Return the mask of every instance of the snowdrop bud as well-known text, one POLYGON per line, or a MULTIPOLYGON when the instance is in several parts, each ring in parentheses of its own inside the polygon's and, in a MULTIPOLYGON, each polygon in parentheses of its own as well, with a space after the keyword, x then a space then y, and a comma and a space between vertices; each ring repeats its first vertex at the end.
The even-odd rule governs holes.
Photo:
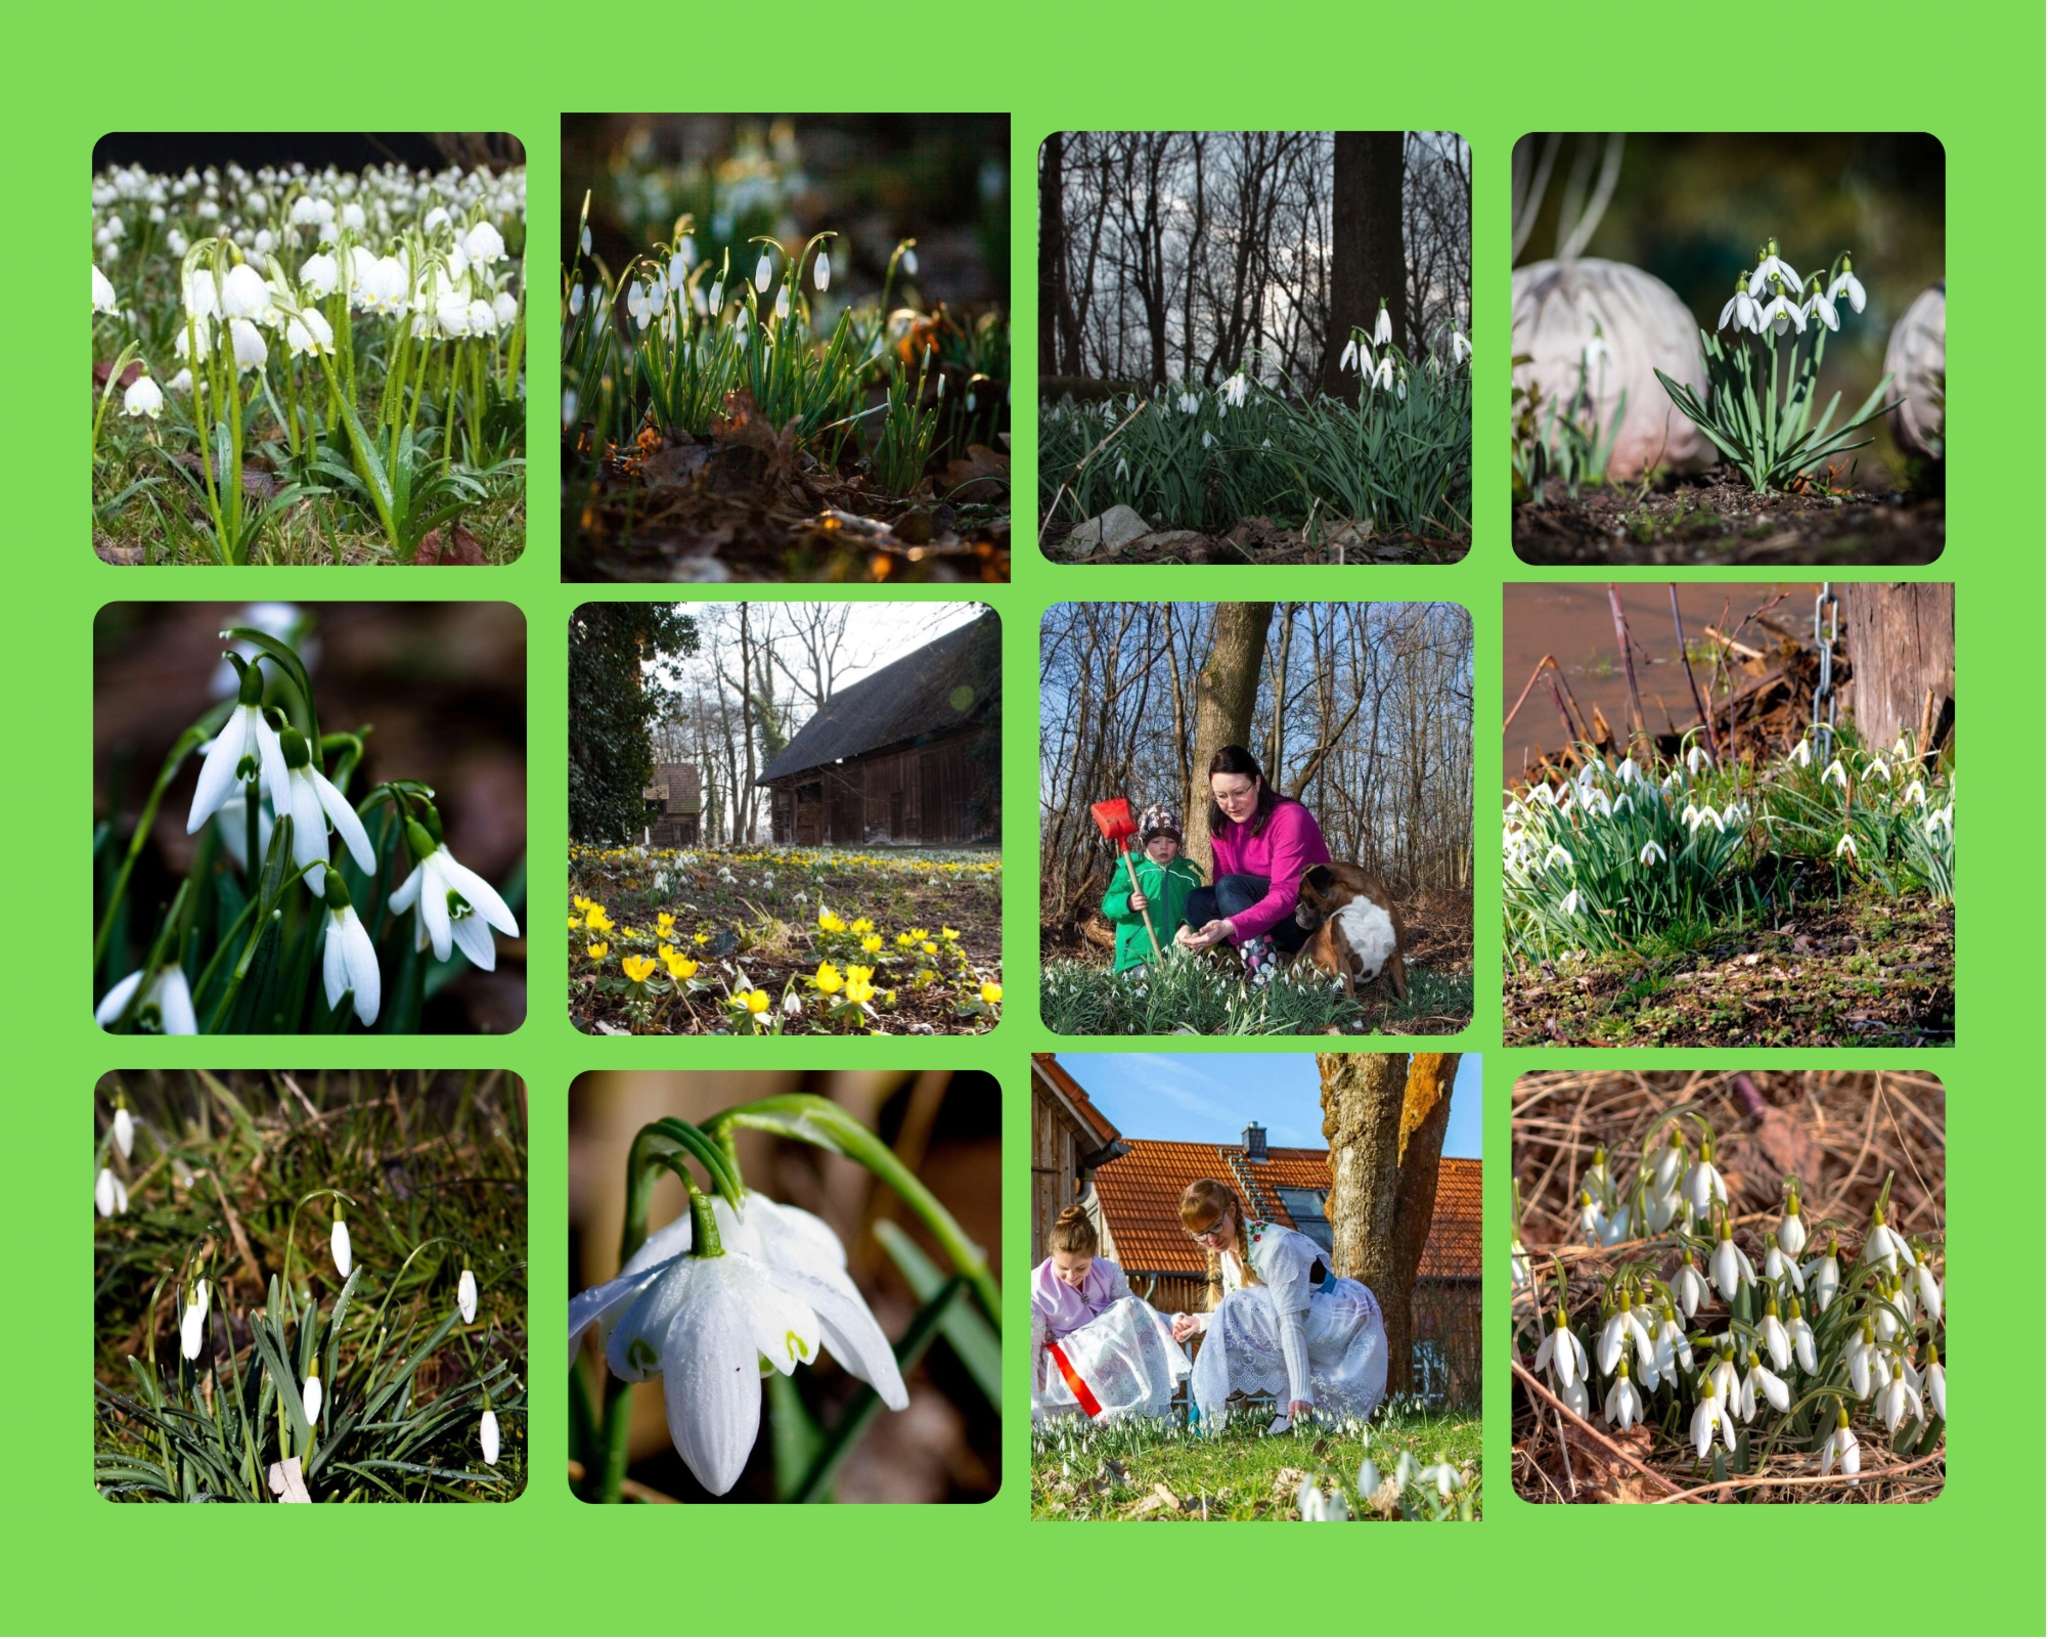
POLYGON ((791 309, 789 286, 786 280, 779 290, 774 306, 775 317, 779 320, 787 319, 791 309))
POLYGON ((126 1212, 128 1203, 128 1195, 124 1184, 110 1169, 102 1167, 97 1177, 95 1187, 95 1204, 100 1217, 109 1218, 126 1212))
POLYGON ((1823 1445, 1820 1464, 1820 1473, 1823 1478, 1837 1467, 1853 1483, 1857 1483, 1861 1465, 1860 1447, 1850 1426, 1847 1408, 1838 1404, 1836 1426, 1823 1445))
POLYGON ((485 1466, 497 1466, 500 1451, 500 1434, 498 1420, 494 1411, 487 1408, 482 1413, 479 1428, 479 1446, 485 1466))
POLYGON ((1380 1489, 1382 1478, 1369 1453, 1362 1460, 1356 1478, 1356 1487, 1361 1506, 1369 1506, 1372 1498, 1380 1489))
POLYGON ((333 1259, 341 1276, 345 1279, 352 1273, 353 1259, 350 1235, 345 1219, 337 1213, 334 1219, 330 1235, 330 1248, 333 1259))
POLYGON ((765 249, 760 254, 754 274, 754 282, 757 293, 765 294, 772 277, 772 267, 769 255, 765 249))
POLYGON ((323 1402, 323 1388, 315 1367, 305 1381, 302 1393, 302 1409, 309 1428, 317 1425, 323 1402))
POLYGON ((820 293, 826 292, 829 288, 831 276, 831 266, 828 254, 822 248, 815 259, 813 271, 813 281, 815 290, 820 293))
POLYGON ((1796 1257, 1805 1248, 1807 1236, 1800 1210, 1800 1197, 1795 1185, 1788 1193, 1786 1208, 1777 1230, 1776 1239, 1779 1247, 1788 1257, 1796 1257))
POLYGON ((1929 1401, 1933 1407, 1936 1416, 1946 1423, 1945 1369, 1940 1359, 1938 1349, 1934 1343, 1930 1342, 1927 1351, 1927 1364, 1924 1381, 1929 1401))
POLYGON ((115 1145, 124 1159, 132 1156, 135 1132, 135 1122, 131 1111, 124 1103, 117 1105, 113 1120, 113 1134, 115 1145))
POLYGON ((473 1324, 476 1316, 478 1299, 477 1283, 473 1271, 466 1267, 462 1270, 458 1283, 457 1302, 460 1315, 465 1324, 473 1324))

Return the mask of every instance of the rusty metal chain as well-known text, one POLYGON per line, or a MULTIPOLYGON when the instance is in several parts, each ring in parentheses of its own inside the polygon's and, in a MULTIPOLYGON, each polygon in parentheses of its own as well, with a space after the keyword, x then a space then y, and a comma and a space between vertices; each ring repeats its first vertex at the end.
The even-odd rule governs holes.
POLYGON ((1839 635, 1839 600, 1830 583, 1823 583, 1814 605, 1813 642, 1819 656, 1818 679, 1813 693, 1810 729, 1814 754, 1824 766, 1832 759, 1839 705, 1839 700, 1834 685, 1834 651, 1839 635))

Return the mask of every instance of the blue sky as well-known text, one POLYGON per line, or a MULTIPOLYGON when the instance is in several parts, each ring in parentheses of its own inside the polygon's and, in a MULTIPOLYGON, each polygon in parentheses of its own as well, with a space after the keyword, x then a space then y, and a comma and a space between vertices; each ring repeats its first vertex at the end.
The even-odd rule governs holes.
MULTIPOLYGON (((1273 1145, 1322 1148, 1318 1071, 1313 1053, 1261 1054, 1059 1053, 1059 1061, 1124 1135, 1132 1137, 1192 1142, 1237 1143, 1248 1120, 1262 1121, 1273 1145)), ((1443 1152, 1446 1156, 1481 1156, 1481 1055, 1462 1054, 1452 1089, 1450 1116, 1443 1152)))

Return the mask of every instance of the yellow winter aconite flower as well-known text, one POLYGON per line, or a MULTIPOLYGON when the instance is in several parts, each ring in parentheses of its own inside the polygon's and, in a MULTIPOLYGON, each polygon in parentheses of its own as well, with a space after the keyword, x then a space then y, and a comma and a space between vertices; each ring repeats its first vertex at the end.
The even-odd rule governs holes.
POLYGON ((593 904, 587 908, 585 918, 587 927, 594 932, 606 932, 614 929, 614 924, 602 906, 593 904))
POLYGON ((583 918, 579 915, 569 915, 567 919, 567 929, 573 931, 583 926, 583 918))
POLYGON ((930 933, 928 929, 921 927, 909 929, 909 937, 912 942, 922 943, 930 939, 930 933))
POLYGON ((872 955, 878 953, 882 950, 884 941, 879 934, 870 933, 861 940, 861 948, 863 952, 872 955))
POLYGON ((579 913, 593 908, 594 902, 582 895, 572 895, 572 905, 579 913))
POLYGON ((629 980, 636 984, 642 984, 654 973, 657 963, 653 958, 637 955, 622 957, 622 967, 629 980))
POLYGON ((836 966, 828 961, 820 963, 810 982, 823 994, 830 995, 838 993, 846 981, 836 966))
POLYGON ((735 993, 732 999, 733 1003, 756 1017, 765 1014, 772 1004, 771 999, 765 991, 758 989, 753 989, 735 993))
POLYGON ((869 935, 874 933, 875 925, 872 919, 864 916, 856 919, 850 927, 854 933, 862 935, 869 935))
POLYGON ((693 943, 700 947, 707 945, 710 939, 710 934, 700 930, 692 935, 693 943))
POLYGON ((587 946, 587 955, 593 961, 603 961, 609 953, 610 945, 606 942, 596 942, 587 946))
POLYGON ((675 932, 675 918, 673 914, 668 912, 660 912, 657 917, 657 931, 664 940, 675 932))
POLYGON ((895 941, 899 948, 909 949, 917 942, 909 932, 898 933, 895 941))
POLYGON ((826 933, 835 934, 847 931, 847 923, 835 913, 821 907, 818 916, 818 926, 826 933))
POLYGON ((955 942, 961 937, 958 930, 948 927, 941 927, 941 937, 948 942, 955 942))
POLYGON ((926 940, 921 943, 921 950, 929 956, 936 956, 938 952, 938 946, 934 941, 926 940))
POLYGON ((1003 996, 1003 987, 997 983, 990 981, 982 984, 979 992, 981 1000, 985 1003, 992 1006, 1000 1003, 1003 996))
POLYGON ((698 971, 699 965, 696 961, 673 950, 664 947, 663 955, 670 977, 679 982, 688 980, 698 971))

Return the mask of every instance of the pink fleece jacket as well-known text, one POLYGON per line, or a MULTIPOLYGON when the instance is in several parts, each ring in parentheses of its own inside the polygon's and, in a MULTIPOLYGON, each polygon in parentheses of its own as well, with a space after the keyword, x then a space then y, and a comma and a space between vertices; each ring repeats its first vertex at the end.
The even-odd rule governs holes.
POLYGON ((1300 878, 1312 866, 1332 861, 1316 820, 1302 803, 1284 798, 1264 819, 1230 823, 1211 835, 1216 880, 1228 875, 1260 876, 1269 879, 1269 891, 1255 906, 1230 916, 1237 944, 1266 933, 1293 914, 1298 898, 1300 878))

